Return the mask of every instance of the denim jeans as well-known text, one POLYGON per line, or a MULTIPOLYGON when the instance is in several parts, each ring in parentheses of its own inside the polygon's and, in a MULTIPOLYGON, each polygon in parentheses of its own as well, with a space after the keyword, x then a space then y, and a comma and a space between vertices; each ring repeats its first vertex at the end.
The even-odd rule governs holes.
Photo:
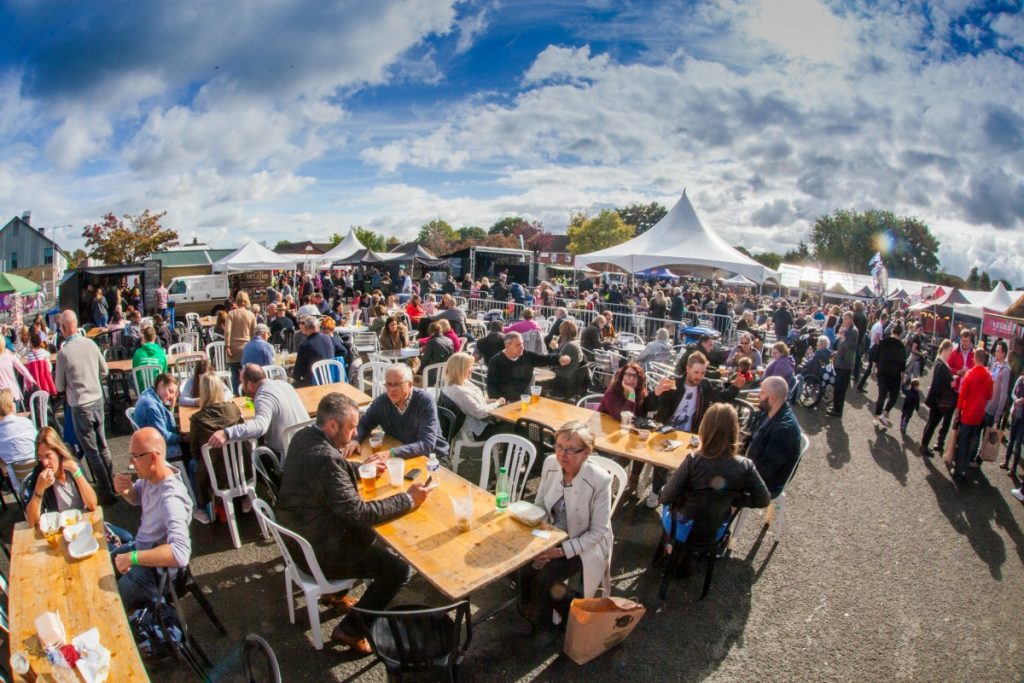
POLYGON ((955 474, 962 477, 966 475, 968 465, 977 453, 981 436, 983 429, 983 425, 965 425, 961 423, 957 438, 955 458, 955 474))
POLYGON ((104 430, 104 405, 102 399, 86 405, 72 406, 71 410, 76 436, 95 478, 94 487, 101 501, 115 495, 112 485, 112 461, 104 430))
MULTIPOLYGON (((158 597, 159 581, 159 575, 155 567, 132 566, 128 572, 119 576, 117 580, 117 585, 126 614, 130 614, 135 610, 148 605, 154 598, 158 597)), ((122 545, 110 553, 112 559, 117 555, 131 552, 137 549, 134 541, 122 545)))
POLYGON ((1004 462, 1008 464, 1011 472, 1016 472, 1017 467, 1020 459, 1022 447, 1022 443, 1024 443, 1024 417, 1015 419, 1011 421, 1010 432, 1007 445, 1006 456, 1004 462))

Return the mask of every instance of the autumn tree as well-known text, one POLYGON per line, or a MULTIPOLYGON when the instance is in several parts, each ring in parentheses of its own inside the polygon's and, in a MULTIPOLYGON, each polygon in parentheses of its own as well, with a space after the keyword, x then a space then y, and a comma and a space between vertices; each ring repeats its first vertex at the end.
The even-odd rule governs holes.
POLYGON ((483 228, 475 226, 468 226, 457 229, 458 240, 467 241, 482 242, 487 238, 488 234, 483 228))
POLYGON ((831 267, 853 273, 867 273, 869 261, 876 252, 881 252, 890 276, 924 280, 932 279, 939 266, 938 253, 939 243, 925 223, 916 218, 897 216, 892 211, 870 210, 862 212, 846 209, 818 217, 812 230, 811 239, 816 258, 831 267))
POLYGON ((615 209, 625 223, 634 227, 637 235, 643 234, 663 218, 667 213, 666 207, 656 201, 648 204, 634 203, 622 208, 615 209))
POLYGON ((166 211, 154 214, 147 209, 140 214, 126 214, 120 219, 112 213, 106 214, 101 222, 84 228, 85 246, 90 249, 89 255, 110 265, 138 263, 154 252, 178 245, 178 234, 175 230, 164 228, 159 221, 166 215, 166 211))
POLYGON ((435 219, 421 226, 417 239, 418 243, 426 249, 437 255, 448 253, 452 244, 458 240, 458 235, 450 224, 442 219, 435 219))
POLYGON ((84 266, 85 262, 88 257, 88 253, 83 249, 78 248, 68 256, 69 267, 76 268, 84 266))
POLYGON ((616 245, 631 239, 635 234, 635 228, 625 223, 617 212, 613 210, 604 210, 596 216, 590 219, 583 213, 575 214, 570 221, 567 233, 570 239, 569 250, 573 255, 588 253, 616 245))
POLYGON ((396 248, 401 245, 401 240, 393 235, 386 238, 385 243, 385 251, 390 251, 396 248))

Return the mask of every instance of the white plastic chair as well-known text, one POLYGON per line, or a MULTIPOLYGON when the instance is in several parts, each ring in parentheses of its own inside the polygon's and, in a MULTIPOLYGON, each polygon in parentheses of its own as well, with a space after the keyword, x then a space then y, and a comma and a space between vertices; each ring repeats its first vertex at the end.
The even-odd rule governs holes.
POLYGON ((283 429, 282 434, 282 446, 283 450, 279 458, 281 466, 283 467, 291 440, 298 431, 315 423, 315 418, 293 424, 283 429))
POLYGON ((367 362, 359 366, 357 377, 357 388, 375 398, 383 392, 385 387, 385 376, 387 369, 392 365, 389 363, 373 362, 367 362))
POLYGON ((612 477, 613 483, 617 485, 614 492, 611 505, 611 512, 613 515, 626 488, 628 479, 627 474, 624 468, 613 460, 608 457, 592 454, 587 458, 593 464, 607 471, 612 477))
POLYGON ((379 340, 377 336, 374 332, 367 330, 361 330, 352 332, 352 340, 353 346, 357 353, 371 353, 379 351, 379 340))
POLYGON ((600 393, 592 393, 584 396, 579 399, 576 404, 579 407, 587 408, 596 411, 603 399, 604 395, 600 393))
POLYGON ((343 382, 345 377, 345 365, 339 361, 330 359, 315 362, 311 367, 315 385, 324 385, 343 382), (338 374, 339 380, 335 380, 332 375, 335 370, 338 374))
POLYGON ((167 350, 167 355, 184 354, 191 354, 195 350, 190 342, 181 342, 170 345, 167 350))
POLYGON ((125 414, 134 431, 138 431, 140 428, 134 419, 135 407, 130 407, 125 410, 125 414))
POLYGON ((185 343, 190 344, 195 351, 202 351, 202 339, 200 333, 195 330, 191 330, 184 335, 185 343))
POLYGON ((207 345, 206 351, 216 372, 222 372, 227 370, 226 363, 226 345, 224 341, 214 341, 207 345))
POLYGON ((287 381, 288 377, 287 372, 283 367, 275 365, 266 365, 261 367, 265 374, 267 379, 287 381))
POLYGON ((479 487, 485 490, 490 490, 489 483, 491 465, 493 460, 495 471, 499 469, 500 446, 505 446, 504 463, 509 479, 510 504, 518 501, 521 497, 533 466, 537 454, 535 446, 526 439, 520 436, 511 434, 498 434, 489 438, 484 445, 481 466, 481 474, 479 487))
POLYGON ((144 365, 132 369, 132 377, 135 387, 137 395, 141 395, 145 390, 153 386, 157 377, 161 374, 161 368, 157 365, 144 365))
MULTIPOLYGON (((249 444, 251 450, 257 447, 256 439, 228 440, 222 449, 222 456, 227 482, 219 482, 211 459, 209 443, 202 446, 202 455, 209 474, 211 486, 216 497, 220 499, 225 510, 228 525, 234 547, 239 549, 241 545, 233 502, 235 498, 246 496, 253 503, 258 500, 255 489, 255 471, 247 476, 245 472, 245 460, 252 457, 244 452, 244 445, 249 444)), ((263 528, 264 537, 267 537, 267 529, 263 528)))
POLYGON ((31 394, 29 403, 30 407, 31 420, 37 430, 40 430, 49 423, 49 395, 46 391, 38 390, 31 394))
POLYGON ((183 383, 194 375, 196 364, 201 360, 203 360, 207 357, 201 353, 196 353, 180 357, 173 366, 173 372, 178 378, 181 383, 183 383))
POLYGON ((319 600, 321 596, 349 590, 355 585, 357 579, 329 580, 324 576, 314 552, 308 541, 298 534, 278 524, 272 510, 264 500, 256 499, 253 504, 254 511, 262 522, 269 530, 285 561, 285 580, 286 598, 290 622, 295 624, 295 594, 293 585, 301 589, 306 604, 314 647, 318 650, 323 649, 323 640, 320 625, 319 600), (289 538, 301 548, 309 573, 300 568, 294 560, 283 538, 289 538))
MULTIPOLYGON (((781 543, 784 529, 785 519, 786 490, 795 475, 804 454, 809 448, 809 438, 802 432, 800 451, 798 458, 780 494, 772 499, 765 514, 764 525, 771 525, 771 529, 775 537, 775 544, 781 543)), ((747 508, 740 508, 731 538, 737 538, 744 522, 749 512, 747 508)))

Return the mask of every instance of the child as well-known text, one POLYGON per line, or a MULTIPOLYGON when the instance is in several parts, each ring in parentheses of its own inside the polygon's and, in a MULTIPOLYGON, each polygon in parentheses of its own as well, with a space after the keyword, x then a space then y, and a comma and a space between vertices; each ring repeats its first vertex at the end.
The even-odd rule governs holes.
POLYGON ((754 380, 753 372, 751 371, 752 363, 751 359, 747 357, 742 357, 737 362, 737 378, 743 378, 746 384, 751 384, 754 380))
POLYGON ((911 418, 918 409, 920 405, 920 393, 919 388, 920 380, 917 378, 913 378, 908 387, 903 388, 902 392, 904 396, 900 428, 901 434, 906 434, 906 429, 911 418))

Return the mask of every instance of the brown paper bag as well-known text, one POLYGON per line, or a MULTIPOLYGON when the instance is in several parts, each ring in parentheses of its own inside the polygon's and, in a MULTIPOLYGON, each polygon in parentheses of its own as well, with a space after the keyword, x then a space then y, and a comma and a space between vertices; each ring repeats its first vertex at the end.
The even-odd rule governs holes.
POLYGON ((956 444, 958 439, 959 425, 955 425, 948 431, 943 457, 943 462, 948 466, 953 466, 956 450, 956 444))
POLYGON ((1003 430, 990 427, 985 430, 983 434, 980 452, 980 457, 982 461, 993 462, 997 459, 1002 442, 1004 433, 1003 430))
POLYGON ((621 642, 630 634, 646 611, 642 604, 623 598, 610 597, 606 598, 574 599, 571 604, 567 629, 564 645, 564 653, 578 664, 582 665, 592 660, 621 642))

